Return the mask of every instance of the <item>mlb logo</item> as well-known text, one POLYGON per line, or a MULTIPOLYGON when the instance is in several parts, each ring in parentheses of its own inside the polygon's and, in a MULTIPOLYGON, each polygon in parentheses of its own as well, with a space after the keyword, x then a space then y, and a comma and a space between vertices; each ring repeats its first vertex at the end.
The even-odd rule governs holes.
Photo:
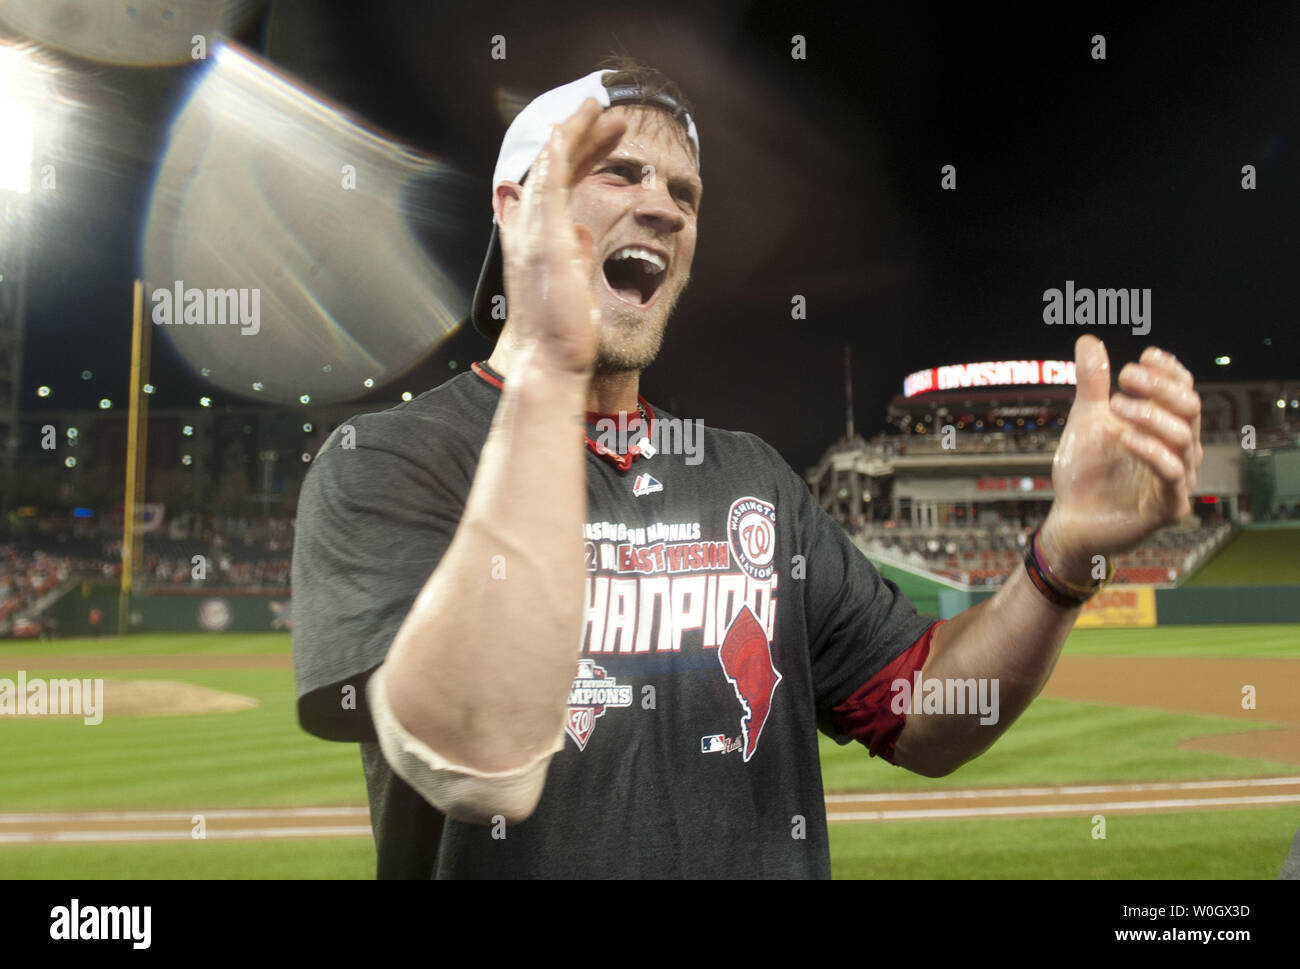
POLYGON ((714 735, 701 737, 701 753, 725 752, 726 748, 726 739, 724 735, 714 735))
POLYGON ((660 492, 664 491, 662 483, 647 473, 641 473, 636 478, 634 484, 633 492, 635 496, 642 496, 656 492, 660 492))

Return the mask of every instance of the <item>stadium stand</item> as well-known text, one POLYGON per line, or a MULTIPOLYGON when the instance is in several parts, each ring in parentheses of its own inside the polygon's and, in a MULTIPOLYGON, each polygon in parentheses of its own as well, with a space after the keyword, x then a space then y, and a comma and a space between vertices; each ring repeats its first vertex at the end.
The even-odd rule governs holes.
MULTIPOLYGON (((1025 545, 1037 523, 1033 520, 1024 526, 1008 524, 992 527, 922 529, 877 523, 860 526, 855 532, 861 546, 870 557, 924 571, 969 586, 998 586, 1021 564, 1025 545)), ((1168 585, 1178 583, 1230 537, 1233 526, 1221 519, 1204 524, 1197 522, 1162 529, 1133 551, 1118 557, 1113 584, 1168 585)))
MULTIPOLYGON (((293 519, 289 517, 240 518, 184 512, 166 523, 160 531, 144 535, 137 585, 145 587, 185 587, 199 584, 193 577, 193 556, 202 554, 207 561, 206 585, 245 588, 288 588, 293 544, 293 519)), ((0 609, 2 620, 47 590, 51 575, 61 582, 71 575, 109 578, 121 575, 121 526, 105 519, 99 521, 51 516, 14 523, 0 537, 0 551, 8 550, 6 575, 13 592, 0 609)))

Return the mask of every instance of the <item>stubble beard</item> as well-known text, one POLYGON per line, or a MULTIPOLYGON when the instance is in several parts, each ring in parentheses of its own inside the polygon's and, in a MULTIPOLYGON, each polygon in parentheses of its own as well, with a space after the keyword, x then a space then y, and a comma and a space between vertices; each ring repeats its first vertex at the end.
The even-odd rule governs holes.
POLYGON ((644 370, 656 359, 661 349, 667 324, 691 276, 687 275, 673 293, 660 292, 658 303, 650 313, 630 307, 605 305, 602 309, 602 323, 594 370, 595 375, 606 376, 644 370))

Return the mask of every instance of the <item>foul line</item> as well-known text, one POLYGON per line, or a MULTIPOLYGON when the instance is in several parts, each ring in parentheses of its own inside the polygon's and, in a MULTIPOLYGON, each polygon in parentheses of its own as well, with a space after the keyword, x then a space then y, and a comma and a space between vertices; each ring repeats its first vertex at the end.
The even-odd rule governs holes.
POLYGON ((1015 805, 946 809, 891 810, 862 812, 828 813, 828 821, 869 821, 974 818, 996 816, 1021 816, 1035 814, 1085 814, 1090 812, 1224 806, 1244 806, 1266 804, 1300 804, 1300 794, 1292 795, 1269 795, 1211 798, 1188 798, 1142 801, 1123 801, 1070 804, 1015 805))
POLYGON ((955 798, 1020 797, 1154 791, 1203 790, 1220 788, 1300 785, 1300 776, 1292 777, 1228 779, 1205 781, 1139 783, 1102 785, 1084 785, 1053 787, 1033 787, 989 789, 959 789, 912 792, 844 794, 832 794, 825 797, 827 803, 858 803, 884 801, 912 801, 955 798))
MULTIPOLYGON (((342 807, 248 808, 205 810, 149 810, 0 813, 0 826, 10 826, 9 831, 0 830, 0 844, 51 844, 332 837, 369 837, 373 834, 366 806, 342 807), (271 824, 233 828, 207 827, 204 838, 194 838, 190 825, 197 814, 207 823, 225 821, 263 821, 271 824), (132 822, 177 822, 177 827, 130 830, 86 830, 79 825, 120 824, 132 822), (14 826, 29 824, 55 824, 65 822, 71 830, 13 831, 14 826), (275 820, 336 819, 335 825, 274 825, 275 820), (364 819, 364 824, 344 823, 364 819)), ((1175 797, 1133 800, 1097 800, 1075 803, 1014 804, 961 807, 828 811, 827 821, 845 822, 996 818, 1131 811, 1173 811, 1200 808, 1300 804, 1300 792, 1207 797, 1175 797)), ((967 789, 826 795, 826 806, 886 803, 1151 792, 1204 791, 1227 788, 1258 788, 1300 786, 1300 776, 1287 777, 1046 787, 967 789)))
POLYGON ((189 823, 197 814, 206 819, 306 818, 313 817, 349 817, 368 814, 367 807, 319 807, 315 808, 288 808, 146 811, 52 812, 7 813, 0 814, 0 824, 65 821, 100 822, 156 821, 180 820, 189 823))

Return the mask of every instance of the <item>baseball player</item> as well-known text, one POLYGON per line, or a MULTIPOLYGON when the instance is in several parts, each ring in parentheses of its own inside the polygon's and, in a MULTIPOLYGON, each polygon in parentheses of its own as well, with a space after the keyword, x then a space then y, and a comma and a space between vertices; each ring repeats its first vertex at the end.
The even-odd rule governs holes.
POLYGON ((1077 342, 1078 393, 1052 471, 1056 502, 1018 569, 993 598, 944 623, 919 615, 894 584, 882 578, 775 451, 753 434, 708 428, 691 454, 662 429, 686 426, 638 393, 640 372, 654 360, 671 311, 689 279, 704 199, 700 135, 682 93, 662 74, 634 64, 588 75, 538 97, 508 126, 493 179, 494 232, 474 303, 474 325, 497 341, 489 359, 413 400, 381 413, 360 415, 323 445, 301 491, 293 569, 294 648, 301 725, 321 737, 360 743, 381 877, 830 877, 818 731, 924 775, 944 775, 989 747, 1044 686, 1082 604, 1103 582, 1111 556, 1187 513, 1200 453, 1199 400, 1185 367, 1154 347, 1118 375, 1123 393, 1111 398, 1108 356, 1097 338, 1077 342), (908 685, 971 679, 997 683, 998 711, 943 709, 908 695, 908 685), (627 430, 626 447, 609 447, 608 420, 627 430))

